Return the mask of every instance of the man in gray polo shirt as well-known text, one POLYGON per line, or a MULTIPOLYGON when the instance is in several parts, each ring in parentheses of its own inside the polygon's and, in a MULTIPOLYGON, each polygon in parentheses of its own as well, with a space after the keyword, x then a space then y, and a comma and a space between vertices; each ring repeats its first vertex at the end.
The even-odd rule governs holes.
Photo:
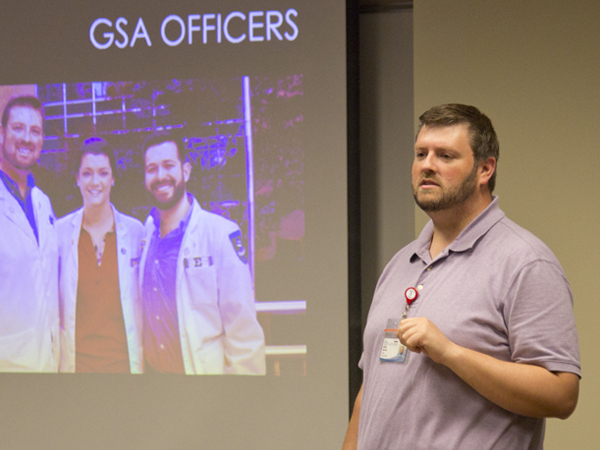
POLYGON ((475 107, 451 104, 432 108, 421 116, 412 171, 412 179, 415 202, 431 217, 418 239, 397 253, 382 274, 377 287, 364 334, 364 351, 359 365, 364 370, 364 382, 356 401, 343 449, 377 450, 436 450, 543 449, 545 417, 568 418, 577 404, 580 372, 578 343, 572 308, 572 295, 563 270, 552 252, 537 238, 507 218, 493 195, 499 149, 498 140, 490 120, 475 107))

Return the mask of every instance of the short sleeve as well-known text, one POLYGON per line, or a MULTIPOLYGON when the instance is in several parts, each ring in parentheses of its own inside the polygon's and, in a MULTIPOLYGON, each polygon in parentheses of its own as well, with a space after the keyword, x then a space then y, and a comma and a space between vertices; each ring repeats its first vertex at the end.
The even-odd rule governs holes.
POLYGON ((541 366, 553 372, 570 372, 581 376, 578 340, 573 311, 573 299, 570 287, 563 271, 557 263, 547 260, 536 260, 525 265, 517 273, 508 291, 505 315, 507 323, 509 341, 513 361, 541 366))

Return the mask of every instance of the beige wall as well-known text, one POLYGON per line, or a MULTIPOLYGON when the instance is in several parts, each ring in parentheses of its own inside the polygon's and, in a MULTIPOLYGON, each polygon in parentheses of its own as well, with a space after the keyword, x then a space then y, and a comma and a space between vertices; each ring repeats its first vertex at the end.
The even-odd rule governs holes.
MULTIPOLYGON (((519 0, 491 1, 475 0, 416 0, 414 10, 415 117, 434 104, 457 102, 474 104, 490 116, 495 125, 501 144, 497 190, 501 206, 509 217, 544 240, 559 258, 570 281, 574 295, 583 371, 579 404, 573 416, 566 421, 548 420, 545 449, 591 449, 600 447, 600 351, 600 282, 600 177, 597 173, 600 161, 600 1, 519 0)), ((417 234, 427 218, 419 211, 416 218, 417 234)))

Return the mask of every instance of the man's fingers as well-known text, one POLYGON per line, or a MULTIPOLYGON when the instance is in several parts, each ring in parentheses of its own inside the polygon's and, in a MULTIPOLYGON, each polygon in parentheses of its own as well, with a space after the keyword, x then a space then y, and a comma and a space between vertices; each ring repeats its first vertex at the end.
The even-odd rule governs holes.
POLYGON ((416 329, 410 328, 404 332, 400 335, 400 339, 401 343, 407 347, 412 351, 416 351, 416 349, 420 347, 420 338, 416 329))

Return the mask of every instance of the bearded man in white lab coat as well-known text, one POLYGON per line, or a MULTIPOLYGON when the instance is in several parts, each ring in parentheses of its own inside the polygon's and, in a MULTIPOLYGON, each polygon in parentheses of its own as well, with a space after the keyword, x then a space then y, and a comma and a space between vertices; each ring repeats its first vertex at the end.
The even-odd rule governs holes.
POLYGON ((239 227, 233 222, 213 213, 203 210, 193 195, 187 193, 186 186, 192 168, 182 148, 182 141, 168 132, 157 132, 144 142, 145 174, 145 187, 153 197, 155 206, 146 221, 145 240, 140 272, 142 294, 144 305, 144 343, 145 373, 160 372, 195 374, 245 374, 260 375, 265 373, 265 354, 264 333, 257 320, 250 273, 239 227))
POLYGON ((58 268, 58 252, 54 213, 49 198, 36 186, 31 171, 40 156, 44 137, 42 104, 36 97, 21 96, 10 99, 3 112, 0 133, 0 144, 2 151, 0 168, 0 372, 57 372, 59 359, 58 268))

